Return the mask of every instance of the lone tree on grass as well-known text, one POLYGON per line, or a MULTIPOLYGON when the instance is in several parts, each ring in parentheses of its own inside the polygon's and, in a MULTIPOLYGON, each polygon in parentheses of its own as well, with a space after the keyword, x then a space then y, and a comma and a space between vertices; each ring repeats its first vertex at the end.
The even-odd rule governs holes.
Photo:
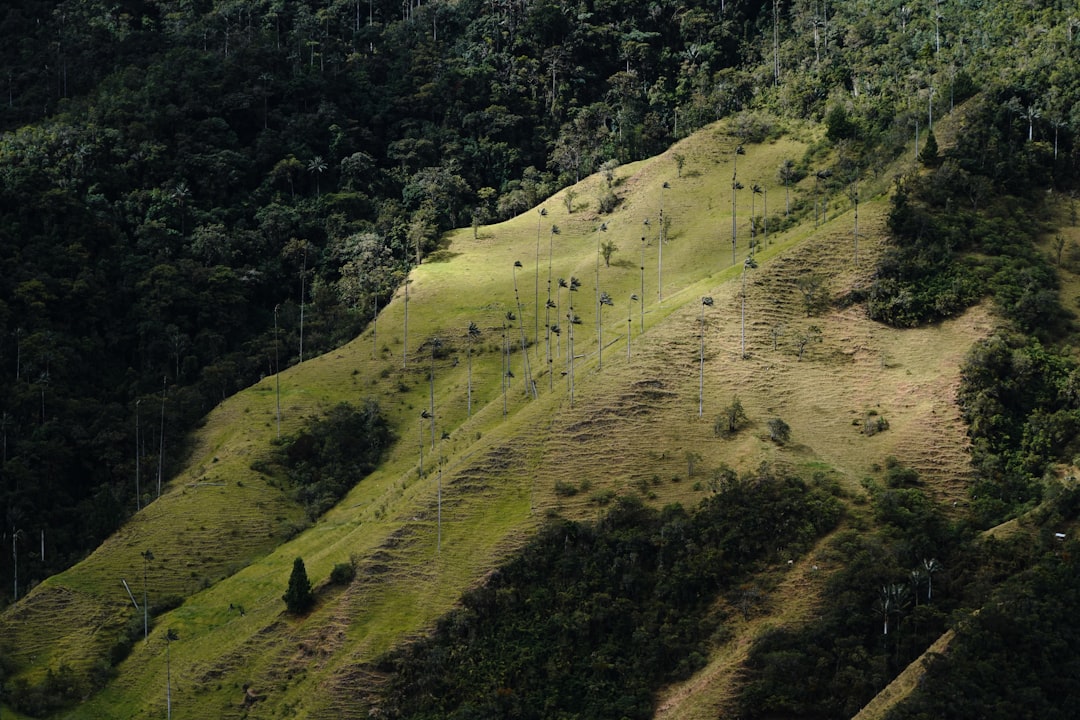
POLYGON ((822 342, 822 334, 820 328, 816 326, 810 326, 807 331, 798 335, 796 339, 796 343, 798 350, 798 360, 801 361, 808 345, 822 342))
POLYGON ((717 436, 728 437, 739 431, 749 420, 738 396, 735 396, 731 404, 725 407, 721 415, 717 417, 714 427, 714 431, 717 436))
POLYGON ((705 308, 714 306, 714 299, 710 296, 706 296, 701 298, 701 312, 699 326, 699 342, 700 346, 699 361, 699 419, 703 413, 703 379, 704 357, 704 346, 705 308))
POLYGON ((791 429, 789 425, 780 418, 774 418, 769 420, 767 424, 771 440, 779 445, 783 445, 790 441, 791 429))
POLYGON ((618 248, 612 240, 606 240, 601 245, 601 254, 604 261, 605 267, 610 267, 611 258, 615 252, 617 252, 618 248))
POLYGON ((818 273, 810 273, 799 277, 796 281, 797 288, 802 295, 806 317, 810 317, 826 309, 829 303, 829 294, 825 275, 818 273))
POLYGON ((472 364, 473 346, 481 335, 481 331, 476 323, 471 321, 468 327, 467 332, 468 346, 467 351, 468 373, 467 398, 468 415, 471 419, 472 401, 472 364))
POLYGON ((294 561, 292 572, 290 576, 288 587, 283 597, 288 612, 295 615, 303 614, 311 608, 314 602, 311 583, 307 575, 303 559, 298 556, 294 561))

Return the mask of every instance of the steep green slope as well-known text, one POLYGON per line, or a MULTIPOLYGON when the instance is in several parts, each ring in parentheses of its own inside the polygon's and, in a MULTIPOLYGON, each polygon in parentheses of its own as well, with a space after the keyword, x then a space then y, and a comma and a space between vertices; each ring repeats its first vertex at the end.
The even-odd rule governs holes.
MULTIPOLYGON (((132 717, 162 707, 164 631, 170 627, 181 638, 169 646, 175 706, 217 716, 271 716, 286 709, 306 718, 354 714, 356 687, 373 681, 365 665, 402 640, 423 631, 553 511, 574 517, 593 517, 614 493, 691 503, 708 493, 709 471, 722 463, 748 469, 764 458, 806 468, 836 467, 851 493, 874 462, 906 449, 930 421, 959 449, 964 435, 934 388, 955 370, 955 357, 978 329, 969 323, 918 345, 925 354, 907 357, 920 333, 875 328, 849 311, 804 319, 793 270, 842 266, 850 249, 851 210, 839 199, 816 230, 811 217, 783 233, 771 233, 748 277, 747 360, 740 360, 742 312, 737 293, 749 228, 737 218, 739 265, 731 266, 730 159, 736 140, 714 126, 673 149, 689 158, 680 177, 670 154, 617 171, 613 190, 624 199, 612 215, 601 219, 589 208, 607 183, 600 175, 579 184, 576 212, 568 213, 560 197, 510 222, 454 234, 445 260, 421 265, 409 284, 408 345, 404 341, 404 292, 380 315, 378 327, 341 349, 292 368, 281 376, 283 433, 334 402, 373 397, 384 407, 400 438, 383 465, 313 527, 274 550, 275 539, 302 522, 301 512, 253 469, 275 436, 275 379, 271 377, 216 409, 200 432, 192 464, 162 498, 84 563, 44 584, 2 619, 29 680, 64 661, 79 671, 102 662, 118 628, 134 615, 119 579, 126 576, 138 596, 143 549, 155 552, 147 576, 152 604, 166 594, 196 594, 157 621, 148 643, 137 642, 111 682, 75 714, 87 717, 132 717), (551 240, 554 275, 581 277, 583 288, 575 294, 575 397, 569 402, 565 330, 553 350, 554 378, 537 371, 538 400, 526 398, 522 352, 515 350, 505 419, 500 380, 503 317, 514 303, 514 261, 525 323, 515 321, 509 339, 520 347, 520 332, 533 330, 533 296, 546 300, 546 241, 551 240), (282 592, 296 556, 302 556, 318 590, 318 606, 306 619, 283 616, 282 592), (756 429, 726 441, 715 440, 711 422, 735 393, 741 396, 756 429), (699 321, 702 295, 714 296, 706 332, 704 418, 698 419, 699 321), (598 370, 593 287, 596 275, 617 304, 605 309, 603 370, 598 370), (894 429, 864 440, 849 419, 881 404, 894 429), (436 450, 421 411, 429 408, 430 338, 439 336, 446 352, 434 358, 436 450), (671 225, 664 249, 663 302, 657 302, 657 217, 662 197, 671 225), (640 290, 640 234, 647 216, 645 333, 637 335, 640 307, 627 301, 640 290), (796 443, 783 449, 768 441, 763 422, 775 412, 791 424, 796 443), (465 335, 470 321, 482 328, 472 360, 473 416, 468 416, 465 335), (866 378, 838 394, 821 395, 840 363, 866 378), (344 588, 325 584, 333 565, 354 558, 358 578, 344 588), (609 268, 596 258, 600 219, 619 248, 609 268), (58 623, 53 597, 77 592, 84 610, 58 623), (796 335, 812 324, 823 326, 824 344, 810 346, 799 362, 796 335), (60 637, 32 640, 41 625, 66 628, 60 637), (687 452, 697 454, 695 477, 687 477, 687 452), (774 352, 771 329, 777 323, 786 328, 774 352), (626 324, 636 333, 626 361, 626 324), (424 443, 424 476, 418 477, 419 443, 424 443)), ((774 199, 784 194, 774 177, 783 159, 800 157, 805 146, 790 137, 746 148, 738 175, 761 180, 774 199)), ((963 476, 963 454, 951 459, 927 458, 925 467, 942 497, 955 496, 963 476)), ((861 209, 868 258, 880 231, 880 202, 867 199, 861 209)), ((868 262, 834 276, 829 287, 840 293, 870 268, 868 262)), ((541 318, 539 341, 528 349, 532 366, 542 368, 547 358, 541 318)), ((735 207, 747 214, 746 196, 735 207)))

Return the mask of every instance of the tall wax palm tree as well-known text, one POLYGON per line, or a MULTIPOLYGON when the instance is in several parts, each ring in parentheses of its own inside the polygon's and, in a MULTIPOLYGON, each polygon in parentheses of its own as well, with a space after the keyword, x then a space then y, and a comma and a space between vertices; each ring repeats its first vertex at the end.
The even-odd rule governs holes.
MULTIPOLYGON (((556 292, 556 319, 561 318, 561 290, 568 287, 567 281, 563 278, 558 278, 556 292)), ((556 357, 561 356, 561 341, 560 334, 556 332, 556 357)))
MULTIPOLYGON (((139 406, 142 400, 137 398, 135 402, 135 443, 136 447, 135 460, 135 477, 136 491, 137 511, 141 509, 140 471, 141 465, 140 422, 140 417, 139 406)), ((0 459, 0 465, 7 462, 6 453, 6 426, 9 416, 5 411, 0 418, 0 426, 4 426, 3 449, 3 455, 0 459)))
POLYGON ((558 307, 551 298, 552 290, 552 267, 553 237, 560 233, 558 226, 553 224, 549 236, 549 249, 547 287, 547 298, 545 307, 546 349, 547 368, 549 373, 549 391, 553 382, 550 376, 552 369, 551 336, 551 327, 550 310, 558 307))
POLYGON ((858 209, 859 195, 856 180, 849 189, 849 194, 853 205, 854 213, 853 244, 854 242, 854 263, 857 268, 859 263, 858 244, 859 235, 858 228, 858 209))
POLYGON ((751 212, 751 245, 756 246, 757 223, 756 218, 756 196, 763 193, 762 187, 756 183, 752 183, 751 188, 752 207, 751 212))
MULTIPOLYGON (((664 195, 664 189, 670 189, 670 184, 666 181, 661 185, 659 219, 658 242, 658 304, 662 302, 662 251, 665 239, 664 195)), ((648 226, 649 222, 647 218, 643 223, 648 226)))
POLYGON ((170 646, 171 642, 179 640, 179 638, 176 632, 171 628, 166 631, 165 639, 166 643, 167 677, 167 691, 166 698, 167 720, 171 720, 171 711, 172 707, 171 698, 171 665, 170 646))
POLYGON ((932 600, 932 576, 941 569, 940 563, 935 559, 924 559, 922 566, 926 576, 928 591, 928 602, 932 600))
POLYGON ((280 392, 280 375, 279 358, 278 335, 278 321, 279 305, 275 305, 274 310, 274 328, 275 350, 275 370, 276 402, 276 419, 277 437, 280 438, 281 434, 281 415, 280 392))
POLYGON ((320 180, 321 174, 327 170, 327 164, 320 155, 316 155, 307 163, 307 170, 315 175, 317 186, 317 196, 321 195, 320 180))
POLYGON ((753 256, 747 257, 743 264, 742 274, 741 309, 741 357, 745 360, 748 356, 746 349, 746 327, 745 329, 746 291, 745 283, 746 277, 746 270, 756 268, 757 264, 753 256))
POLYGON ((408 316, 409 306, 409 286, 413 281, 407 277, 404 282, 404 312, 403 335, 403 369, 407 367, 408 316))
POLYGON ((699 338, 700 342, 699 363, 699 419, 703 414, 703 379, 704 357, 704 336, 705 318, 704 313, 706 307, 711 307, 715 304, 712 296, 706 296, 701 298, 701 315, 699 325, 699 338))
POLYGON ((602 351, 603 347, 602 334, 602 306, 613 306, 614 304, 612 298, 605 292, 601 292, 599 299, 599 307, 601 308, 601 312, 599 316, 600 321, 597 328, 598 342, 598 370, 602 369, 602 351))
POLYGON ((815 173, 815 226, 827 220, 824 203, 821 199, 821 181, 826 180, 832 176, 832 171, 828 169, 824 169, 815 173))
POLYGON ((510 366, 510 349, 509 328, 513 328, 511 324, 515 319, 515 314, 511 311, 507 311, 504 317, 502 339, 502 360, 501 387, 503 399, 503 416, 507 416, 507 392, 509 384, 509 380, 513 377, 510 366))
POLYGON ((162 483, 163 479, 163 463, 165 406, 167 387, 167 377, 163 377, 162 394, 160 417, 159 448, 158 459, 157 486, 157 497, 161 496, 162 483))
POLYGON ((429 369, 430 409, 431 443, 432 449, 435 449, 436 436, 434 398, 434 364, 437 349, 441 348, 442 342, 440 338, 436 337, 432 337, 431 342, 430 367, 429 369))
POLYGON ((581 323, 574 310, 573 303, 573 293, 578 291, 581 284, 578 278, 571 276, 569 283, 569 311, 567 315, 568 335, 568 345, 567 368, 569 394, 571 407, 573 406, 574 398, 574 369, 575 363, 574 332, 574 325, 581 323))
POLYGON ((632 322, 632 314, 631 312, 633 304, 639 300, 638 294, 631 294, 628 303, 628 314, 627 353, 627 360, 630 361, 631 357, 632 322))
POLYGON ((763 202, 763 218, 764 240, 765 244, 768 245, 768 222, 767 199, 767 187, 762 186, 763 202))
POLYGON ((475 342, 480 336, 481 332, 476 323, 471 321, 467 330, 467 338, 468 342, 467 353, 468 372, 467 395, 467 416, 471 419, 472 395, 472 360, 473 346, 475 342))
POLYGON ((419 432, 419 462, 418 477, 423 477, 423 450, 425 442, 424 433, 424 429, 427 422, 432 416, 426 408, 420 413, 419 432))
POLYGON ((535 259, 534 288, 534 346, 538 346, 538 311, 539 307, 538 294, 539 260, 540 245, 541 225, 543 219, 547 214, 546 208, 542 207, 537 211, 539 216, 538 220, 535 259))
POLYGON ((641 238, 640 280, 640 316, 639 335, 643 332, 645 287, 645 250, 646 238, 644 233, 641 238))
POLYGON ((547 366, 549 377, 549 391, 553 389, 553 358, 551 350, 551 337, 553 333, 557 335, 557 325, 552 325, 550 321, 550 309, 557 309, 556 303, 549 297, 546 302, 546 320, 545 324, 546 330, 546 344, 547 348, 546 352, 547 366))
POLYGON ((790 186, 795 177, 795 164, 793 160, 789 159, 785 159, 781 165, 778 172, 779 178, 784 186, 785 190, 785 218, 790 214, 790 186))
MULTIPOLYGON (((528 355, 527 346, 527 342, 523 323, 519 321, 521 351, 522 351, 526 388, 526 395, 531 394, 535 400, 537 395, 535 386, 532 379, 531 370, 528 355)), ((519 318, 522 317, 520 298, 516 277, 516 270, 523 267, 520 261, 515 261, 513 268, 513 280, 516 304, 519 318)))
POLYGON ((599 272, 601 253, 601 235, 607 231, 607 224, 602 222, 598 228, 597 235, 595 274, 594 292, 596 301, 596 314, 597 324, 599 325, 600 321, 601 305, 600 300, 599 277, 599 272))
POLYGON ((744 187, 737 181, 737 156, 745 154, 744 148, 740 145, 735 148, 733 155, 732 196, 732 264, 734 265, 736 261, 737 229, 737 205, 736 201, 737 197, 736 192, 744 187))

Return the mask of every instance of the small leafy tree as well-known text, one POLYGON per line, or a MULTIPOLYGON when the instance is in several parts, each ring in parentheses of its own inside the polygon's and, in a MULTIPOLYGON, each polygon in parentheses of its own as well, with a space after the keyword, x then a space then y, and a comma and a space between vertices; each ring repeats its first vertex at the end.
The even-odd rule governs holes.
POLYGON ((305 565, 301 557, 297 557, 294 562, 287 589, 283 597, 288 612, 295 615, 304 614, 310 609, 314 601, 311 584, 306 571, 305 565))
POLYGON ((782 323, 778 323, 770 329, 770 334, 772 339, 773 345, 773 350, 776 351, 778 346, 778 339, 783 333, 784 328, 782 323))
POLYGON ((782 445, 790 441, 791 429, 789 425, 780 418, 773 418, 768 421, 768 426, 770 437, 772 441, 782 445))
POLYGON ((796 281, 797 287, 803 298, 806 315, 808 318, 821 311, 827 306, 829 298, 825 275, 818 273, 811 273, 800 277, 796 281))
POLYGON ((610 261, 612 256, 618 249, 614 242, 608 239, 601 244, 601 253, 606 267, 610 267, 610 261))
POLYGON ((749 420, 738 396, 735 396, 731 404, 724 408, 720 416, 718 416, 714 425, 714 431, 717 436, 728 437, 738 432, 749 420))
POLYGON ((572 188, 568 188, 564 193, 563 198, 564 205, 568 214, 572 214, 574 210, 574 202, 578 196, 578 192, 572 188))
POLYGON ((687 450, 685 454, 685 458, 687 463, 688 477, 690 478, 694 477, 698 465, 701 461, 703 459, 701 454, 695 451, 687 450))
POLYGON ((820 328, 816 326, 810 326, 807 331, 797 336, 796 343, 798 350, 798 361, 802 360, 806 349, 809 344, 822 342, 822 334, 820 328))

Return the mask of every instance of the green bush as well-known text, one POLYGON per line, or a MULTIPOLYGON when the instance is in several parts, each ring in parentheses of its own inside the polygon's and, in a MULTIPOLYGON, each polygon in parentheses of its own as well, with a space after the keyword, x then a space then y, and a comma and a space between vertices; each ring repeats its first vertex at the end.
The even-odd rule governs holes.
POLYGON ((330 583, 334 585, 348 585, 356 578, 356 567, 350 562, 346 563, 337 563, 333 568, 330 575, 330 583))
POLYGON ((343 402, 329 410, 324 418, 311 421, 305 428, 295 435, 284 438, 276 451, 275 460, 284 470, 293 487, 297 500, 304 504, 310 518, 314 519, 324 513, 378 465, 384 451, 393 442, 394 436, 378 405, 370 399, 358 408, 343 402))

